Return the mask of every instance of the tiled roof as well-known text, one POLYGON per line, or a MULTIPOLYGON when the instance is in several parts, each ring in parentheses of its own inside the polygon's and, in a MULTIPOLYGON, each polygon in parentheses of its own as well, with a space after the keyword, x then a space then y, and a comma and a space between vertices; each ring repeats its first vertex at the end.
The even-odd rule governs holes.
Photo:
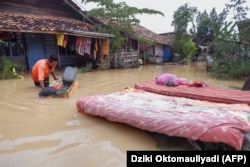
MULTIPOLYGON (((27 32, 50 33, 68 32, 68 30, 87 31, 92 31, 94 26, 86 22, 74 19, 72 19, 54 16, 38 15, 33 14, 21 13, 0 12, 0 31, 6 31, 27 32)), ((136 33, 142 37, 143 37, 153 42, 163 44, 170 45, 170 43, 169 38, 167 38, 151 31, 142 26, 138 25, 133 25, 133 27, 136 33)))
POLYGON ((153 32, 154 31, 151 31, 144 27, 139 25, 133 25, 134 31, 139 35, 142 37, 143 37, 148 40, 152 41, 152 42, 161 44, 170 45, 170 39, 165 37, 153 32))
MULTIPOLYGON (((146 39, 155 43, 164 44, 166 45, 170 45, 170 42, 171 38, 157 34, 150 30, 140 25, 132 25, 133 30, 137 33, 137 35, 146 39)), ((108 20, 102 18, 101 20, 101 18, 97 18, 99 21, 106 25, 108 24, 108 20)))
POLYGON ((86 22, 78 20, 75 19, 52 16, 39 15, 23 13, 18 13, 0 12, 0 31, 6 31, 27 32, 31 32, 50 33, 54 33, 61 32, 64 30, 72 30, 87 31, 91 31, 93 27, 92 25, 86 22))

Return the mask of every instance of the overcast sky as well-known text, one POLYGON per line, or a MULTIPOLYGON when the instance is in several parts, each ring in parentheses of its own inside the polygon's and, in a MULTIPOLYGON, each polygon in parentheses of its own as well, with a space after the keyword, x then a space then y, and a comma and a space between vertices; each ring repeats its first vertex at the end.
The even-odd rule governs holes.
MULTIPOLYGON (((229 0, 188 0, 190 1, 182 0, 176 0, 172 1, 164 0, 114 0, 115 3, 123 1, 129 6, 133 6, 139 8, 145 8, 157 10, 163 13, 164 13, 164 17, 160 15, 141 15, 137 18, 141 20, 140 24, 148 29, 157 33, 159 33, 172 32, 174 29, 171 25, 173 19, 173 15, 174 13, 178 8, 186 3, 191 7, 197 7, 198 11, 204 12, 202 11, 206 10, 208 14, 215 7, 217 14, 218 14, 225 8, 225 4, 229 2, 229 0)), ((87 10, 89 10, 95 7, 97 5, 88 3, 87 5, 83 4, 84 8, 87 10)), ((250 0, 245 0, 248 2, 245 4, 249 4, 250 0)), ((81 3, 81 0, 77 0, 80 1, 81 3)))

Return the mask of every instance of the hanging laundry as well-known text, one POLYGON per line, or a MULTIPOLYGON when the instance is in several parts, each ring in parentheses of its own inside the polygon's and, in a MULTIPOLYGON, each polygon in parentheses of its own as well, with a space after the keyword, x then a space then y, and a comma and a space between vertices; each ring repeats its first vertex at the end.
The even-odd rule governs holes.
POLYGON ((64 34, 57 34, 57 45, 59 46, 63 46, 64 34))
POLYGON ((95 39, 95 51, 98 51, 98 39, 95 39))
POLYGON ((92 59, 92 55, 90 51, 91 49, 91 45, 89 45, 88 49, 85 49, 85 55, 86 55, 88 59, 92 59), (88 51, 88 52, 87 53, 87 51, 88 51))
POLYGON ((66 35, 64 35, 64 38, 62 43, 62 47, 66 48, 65 47, 67 46, 68 40, 68 36, 66 35))
POLYGON ((86 44, 84 44, 85 51, 83 52, 90 55, 91 53, 91 38, 86 38, 86 44))
POLYGON ((80 40, 78 36, 77 36, 75 40, 75 45, 78 46, 80 45, 80 40))
POLYGON ((94 50, 93 53, 93 60, 96 60, 96 50, 94 50))
POLYGON ((87 38, 83 38, 83 44, 84 48, 87 48, 87 38))
POLYGON ((0 40, 4 40, 2 41, 7 40, 7 32, 0 32, 0 40))
POLYGON ((75 49, 78 54, 82 56, 84 56, 84 47, 83 42, 84 44, 83 39, 83 37, 77 37, 76 40, 76 47, 75 45, 76 48, 75 49))

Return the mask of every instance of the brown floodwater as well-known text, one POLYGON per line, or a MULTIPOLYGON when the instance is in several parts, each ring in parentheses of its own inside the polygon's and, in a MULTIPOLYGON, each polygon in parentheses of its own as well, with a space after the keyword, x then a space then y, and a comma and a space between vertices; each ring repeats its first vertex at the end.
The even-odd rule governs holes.
MULTIPOLYGON (((17 167, 21 166, 30 167, 40 167, 55 166, 66 167, 70 166, 75 167, 80 166, 103 167, 126 167, 126 150, 162 150, 163 148, 157 146, 157 142, 149 135, 143 131, 123 124, 111 122, 102 118, 78 113, 76 109, 76 101, 80 98, 93 95, 106 94, 122 90, 127 87, 133 87, 136 82, 148 81, 163 73, 171 73, 181 77, 186 78, 191 81, 204 81, 211 86, 218 87, 234 87, 241 88, 244 82, 243 80, 217 80, 213 78, 206 72, 204 64, 200 62, 187 65, 169 65, 171 64, 156 65, 150 64, 130 69, 112 69, 105 71, 96 71, 85 73, 78 73, 77 78, 79 82, 79 86, 75 93, 69 98, 48 98, 44 99, 38 98, 38 93, 40 89, 34 86, 29 74, 24 74, 24 79, 4 80, 0 80, 0 167, 17 167)), ((55 73, 59 77, 63 74, 60 70, 55 73)), ((172 147, 171 150, 183 148, 172 147)))

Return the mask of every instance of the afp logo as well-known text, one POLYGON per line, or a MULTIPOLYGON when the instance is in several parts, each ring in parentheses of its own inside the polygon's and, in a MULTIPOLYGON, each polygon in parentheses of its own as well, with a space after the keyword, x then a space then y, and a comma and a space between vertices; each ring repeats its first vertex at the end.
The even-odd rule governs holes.
POLYGON ((246 164, 246 156, 244 155, 223 155, 222 158, 222 162, 223 164, 230 163, 237 163, 246 164))

